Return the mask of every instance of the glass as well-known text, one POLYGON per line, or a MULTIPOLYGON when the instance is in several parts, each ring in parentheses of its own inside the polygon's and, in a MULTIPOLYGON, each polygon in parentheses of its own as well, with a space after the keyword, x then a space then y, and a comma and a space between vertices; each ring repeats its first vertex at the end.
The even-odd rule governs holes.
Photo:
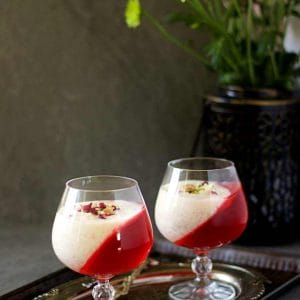
POLYGON ((248 216, 248 212, 243 190, 233 163, 227 160, 214 158, 196 158, 177 159, 168 163, 167 169, 156 200, 155 213, 156 225, 163 236, 177 245, 192 249, 196 256, 192 263, 192 269, 196 276, 194 280, 173 285, 169 290, 169 298, 174 299, 218 299, 223 300, 234 299, 236 293, 234 287, 227 283, 211 279, 212 263, 208 256, 210 250, 227 244, 239 237, 246 227, 248 216))
POLYGON ((52 243, 55 253, 62 263, 76 272, 96 278, 97 282, 92 291, 93 298, 99 300, 114 299, 115 292, 109 281, 115 275, 128 272, 134 269, 145 261, 153 244, 153 235, 151 223, 144 201, 137 182, 130 178, 114 176, 88 176, 68 181, 55 217, 52 233, 52 243))

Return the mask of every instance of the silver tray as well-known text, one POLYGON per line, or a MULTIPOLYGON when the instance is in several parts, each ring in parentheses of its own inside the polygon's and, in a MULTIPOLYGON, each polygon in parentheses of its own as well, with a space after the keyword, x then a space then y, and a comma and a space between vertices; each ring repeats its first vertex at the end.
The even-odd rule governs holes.
MULTIPOLYGON (((128 299, 132 300, 141 299, 151 299, 155 300, 168 299, 167 293, 170 286, 176 282, 188 280, 195 276, 191 271, 189 263, 163 262, 159 262, 158 260, 150 259, 142 266, 132 273, 117 277, 111 281, 116 290, 116 298, 124 300, 128 299)), ((266 279, 263 275, 256 271, 233 265, 221 263, 214 263, 212 278, 216 280, 221 280, 230 283, 235 287, 237 296, 235 299, 242 300, 253 300, 260 299, 265 291, 265 285, 266 279)), ((92 299, 91 294, 91 289, 94 283, 89 277, 80 277, 55 287, 48 292, 34 298, 35 300, 40 299, 63 300, 70 299, 75 300, 92 299)))

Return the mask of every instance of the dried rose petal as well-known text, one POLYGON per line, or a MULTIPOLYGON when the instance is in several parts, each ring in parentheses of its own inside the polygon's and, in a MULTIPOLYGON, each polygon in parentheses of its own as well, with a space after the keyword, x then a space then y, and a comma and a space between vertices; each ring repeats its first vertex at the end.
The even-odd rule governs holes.
POLYGON ((93 215, 97 215, 98 214, 98 210, 94 207, 92 207, 90 211, 93 215))
POLYGON ((217 195, 219 194, 215 191, 211 191, 211 194, 216 195, 217 195))
POLYGON ((102 219, 106 219, 106 216, 104 214, 100 214, 98 217, 102 219))
POLYGON ((105 209, 106 208, 106 204, 102 202, 101 202, 97 205, 99 205, 100 209, 105 209))
POLYGON ((90 204, 83 205, 81 206, 82 210, 82 211, 87 213, 91 211, 92 203, 88 203, 90 204))

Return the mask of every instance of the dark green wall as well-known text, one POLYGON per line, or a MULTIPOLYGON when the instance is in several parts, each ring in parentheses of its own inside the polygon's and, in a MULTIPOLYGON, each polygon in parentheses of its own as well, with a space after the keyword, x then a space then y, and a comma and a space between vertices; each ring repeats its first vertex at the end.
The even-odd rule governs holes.
MULTIPOLYGON (((72 177, 93 174, 115 174, 137 178, 152 213, 157 190, 167 161, 174 158, 189 155, 201 111, 201 96, 212 88, 212 76, 205 72, 199 64, 165 40, 146 22, 136 31, 128 30, 123 22, 124 1, 100 0, 9 0, 0 2, 0 166, 1 170, 0 189, 0 218, 4 221, 39 221, 51 222, 66 180, 72 177)), ((163 1, 156 0, 151 2, 150 10, 161 15, 174 5, 175 1, 163 1)), ((179 34, 187 36, 182 29, 179 34)))

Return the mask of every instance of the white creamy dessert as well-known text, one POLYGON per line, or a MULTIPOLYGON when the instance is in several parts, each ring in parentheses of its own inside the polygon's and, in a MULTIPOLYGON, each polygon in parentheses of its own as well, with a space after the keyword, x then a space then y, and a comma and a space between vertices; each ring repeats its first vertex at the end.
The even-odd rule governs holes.
POLYGON ((63 207, 59 209, 56 215, 52 231, 52 242, 55 253, 60 260, 67 266, 75 271, 79 271, 88 259, 107 237, 119 226, 133 217, 141 211, 142 207, 141 205, 136 203, 122 200, 115 200, 113 201, 102 201, 84 202, 76 204, 75 207, 69 208, 63 207), (94 214, 90 212, 85 212, 80 208, 91 203, 92 203, 92 207, 96 207, 101 203, 103 203, 109 207, 115 206, 116 210, 107 216, 100 216, 100 214, 94 214))
POLYGON ((215 182, 198 181, 194 180, 189 180, 187 181, 182 181, 161 186, 157 198, 155 210, 155 219, 157 227, 164 237, 173 242, 179 240, 199 226, 211 217, 228 197, 230 194, 230 190, 215 182))

